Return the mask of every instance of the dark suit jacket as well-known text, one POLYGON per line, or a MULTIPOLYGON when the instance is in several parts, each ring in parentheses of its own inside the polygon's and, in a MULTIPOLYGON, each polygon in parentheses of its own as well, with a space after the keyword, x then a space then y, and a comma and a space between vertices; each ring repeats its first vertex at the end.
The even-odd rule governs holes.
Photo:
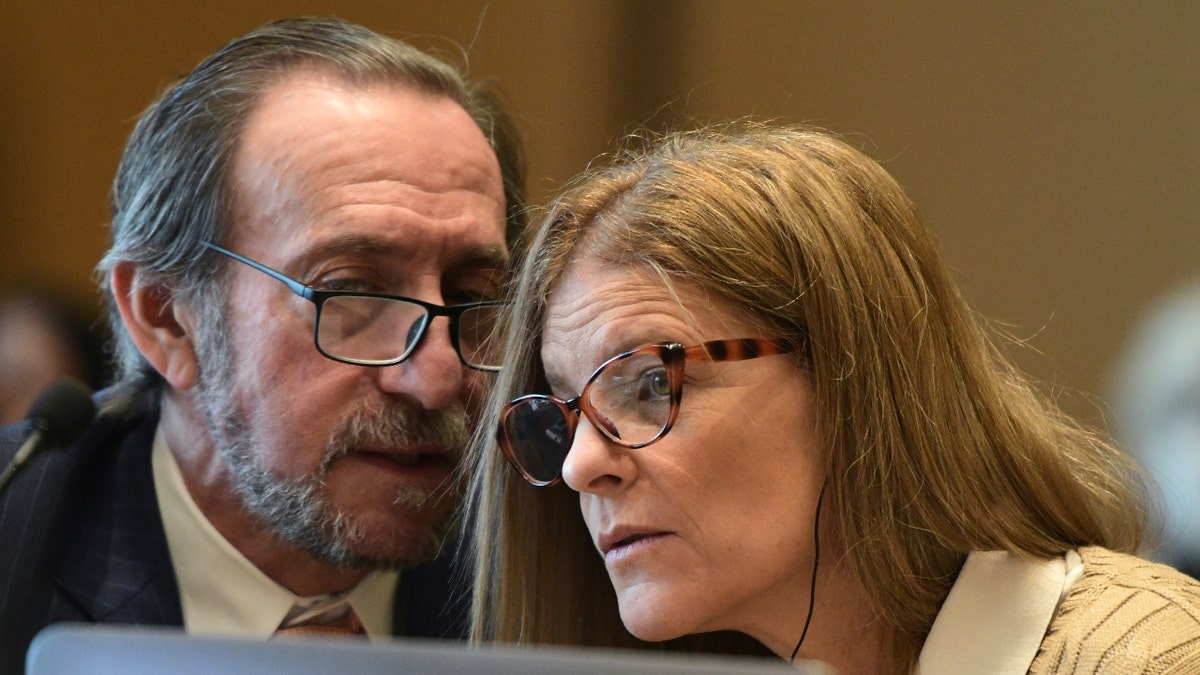
MULTIPOLYGON (((157 505, 149 457, 158 419, 157 405, 144 402, 124 413, 101 415, 82 438, 68 449, 42 451, 29 460, 0 497, 0 674, 22 673, 27 646, 40 629, 57 621, 181 626, 183 622, 179 591, 157 505)), ((448 561, 438 561, 403 573, 395 602, 394 622, 396 635, 462 638, 464 601, 451 602, 451 571, 448 561)), ((25 437, 22 425, 0 428, 0 466, 6 466, 25 437)))

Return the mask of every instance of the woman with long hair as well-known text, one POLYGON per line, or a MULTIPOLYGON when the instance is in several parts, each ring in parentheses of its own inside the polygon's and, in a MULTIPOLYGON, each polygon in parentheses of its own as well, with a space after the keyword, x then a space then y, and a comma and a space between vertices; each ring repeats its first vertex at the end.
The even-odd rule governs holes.
POLYGON ((1061 414, 1001 353, 985 325, 968 309, 910 199, 878 164, 827 132, 746 123, 667 136, 581 176, 555 203, 530 241, 506 325, 506 362, 475 446, 470 497, 478 553, 473 633, 476 640, 617 646, 725 631, 744 632, 784 659, 815 658, 847 673, 919 672, 1164 672, 1183 663, 1200 670, 1200 583, 1137 557, 1147 521, 1138 471, 1107 440, 1061 414))

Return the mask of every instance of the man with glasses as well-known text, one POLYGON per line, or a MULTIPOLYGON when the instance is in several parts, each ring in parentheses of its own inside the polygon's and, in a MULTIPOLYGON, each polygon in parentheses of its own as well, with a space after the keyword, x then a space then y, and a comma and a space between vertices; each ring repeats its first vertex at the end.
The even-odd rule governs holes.
MULTIPOLYGON (((522 166, 515 133, 492 99, 450 67, 400 42, 338 20, 298 19, 269 24, 229 43, 160 96, 136 124, 115 181, 111 247, 99 266, 117 340, 118 382, 98 397, 102 414, 78 443, 64 451, 35 456, 0 497, 0 636, 0 672, 19 672, 26 647, 40 627, 62 621, 184 625, 188 631, 256 636, 308 632, 442 636, 462 630, 447 602, 446 542, 460 491, 456 464, 497 363, 493 332, 499 293, 522 214, 522 166)), ((0 435, 0 460, 7 462, 22 436, 13 428, 0 435)))

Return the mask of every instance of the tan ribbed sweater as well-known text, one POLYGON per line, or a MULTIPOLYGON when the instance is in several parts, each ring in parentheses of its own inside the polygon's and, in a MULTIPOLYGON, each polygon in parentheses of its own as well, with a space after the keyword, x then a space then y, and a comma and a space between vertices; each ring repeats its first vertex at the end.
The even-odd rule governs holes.
POLYGON ((1096 547, 1079 549, 1083 564, 1083 576, 1072 586, 1050 626, 1029 671, 1036 675, 1048 673, 1175 674, 1200 675, 1200 583, 1166 566, 1096 547))

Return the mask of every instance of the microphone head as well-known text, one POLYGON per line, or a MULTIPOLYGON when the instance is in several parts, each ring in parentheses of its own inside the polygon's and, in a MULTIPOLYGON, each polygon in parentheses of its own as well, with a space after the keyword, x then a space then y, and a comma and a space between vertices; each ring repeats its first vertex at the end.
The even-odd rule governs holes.
POLYGON ((44 389, 33 402, 26 417, 33 427, 41 431, 44 439, 48 444, 60 447, 68 445, 76 440, 90 425, 95 417, 96 411, 89 389, 77 381, 66 378, 56 381, 44 389))

